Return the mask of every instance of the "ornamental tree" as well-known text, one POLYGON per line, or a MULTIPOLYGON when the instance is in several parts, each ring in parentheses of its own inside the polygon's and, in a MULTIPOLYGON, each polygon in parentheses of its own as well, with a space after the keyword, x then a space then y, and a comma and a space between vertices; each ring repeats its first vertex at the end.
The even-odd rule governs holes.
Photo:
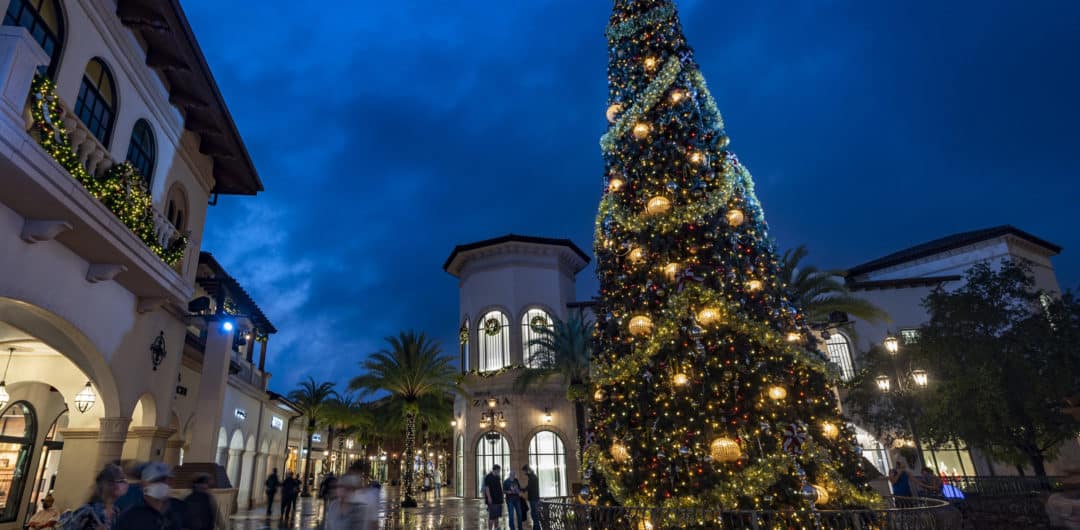
POLYGON ((609 45, 609 127, 601 142, 606 167, 605 188, 597 219, 595 249, 601 291, 597 313, 597 345, 592 367, 592 409, 585 462, 590 487, 582 492, 593 502, 634 506, 703 507, 733 509, 793 509, 796 518, 814 506, 867 506, 877 501, 866 482, 854 437, 839 415, 824 355, 810 349, 809 330, 799 309, 787 299, 774 250, 750 174, 729 149, 723 121, 683 35, 671 0, 616 0, 607 33, 609 45))

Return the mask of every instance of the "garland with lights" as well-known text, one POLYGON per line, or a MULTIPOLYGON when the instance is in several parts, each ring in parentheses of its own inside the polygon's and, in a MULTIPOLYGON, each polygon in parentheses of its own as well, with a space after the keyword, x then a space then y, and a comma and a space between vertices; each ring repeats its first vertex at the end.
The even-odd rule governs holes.
MULTIPOLYGON (((799 309, 791 304, 777 275, 779 267, 750 173, 729 150, 722 118, 687 45, 672 0, 616 0, 609 27, 609 128, 600 141, 605 162, 605 190, 596 219, 595 248, 600 288, 590 394, 592 410, 583 453, 587 485, 579 494, 589 502, 605 505, 787 510, 795 522, 811 522, 815 508, 873 507, 881 501, 867 483, 860 452, 829 388, 835 381, 822 354, 808 346, 811 333, 799 309)), ((664 521, 663 527, 677 527, 686 521, 664 521)))
POLYGON ((31 87, 32 102, 30 107, 33 121, 32 129, 38 142, 67 172, 108 209, 158 256, 170 266, 177 264, 184 255, 188 242, 188 234, 179 234, 165 246, 158 241, 155 224, 152 199, 146 187, 145 181, 130 162, 126 161, 113 165, 99 177, 90 174, 82 164, 72 146, 65 126, 60 118, 63 111, 55 92, 55 82, 44 76, 36 74, 31 87))

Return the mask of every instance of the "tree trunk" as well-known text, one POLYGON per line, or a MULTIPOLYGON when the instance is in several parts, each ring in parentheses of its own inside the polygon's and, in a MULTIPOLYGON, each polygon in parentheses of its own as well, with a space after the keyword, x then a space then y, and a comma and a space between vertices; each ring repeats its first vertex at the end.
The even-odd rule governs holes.
POLYGON ((415 432, 416 414, 411 412, 406 414, 406 429, 404 445, 404 460, 405 466, 402 486, 404 497, 401 507, 416 507, 417 504, 413 497, 414 465, 414 458, 415 450, 414 446, 415 438, 415 432))
POLYGON ((1045 477, 1047 476, 1045 468, 1045 458, 1041 452, 1030 452, 1029 457, 1033 470, 1035 476, 1040 477, 1045 477))
POLYGON ((577 442, 577 466, 579 480, 583 477, 584 472, 583 465, 583 455, 586 426, 586 415, 584 403, 580 400, 574 401, 575 422, 577 442))
POLYGON ((310 424, 307 433, 307 450, 305 460, 304 475, 302 479, 303 485, 302 483, 301 497, 310 497, 311 495, 309 488, 309 480, 311 476, 312 439, 314 432, 310 424))

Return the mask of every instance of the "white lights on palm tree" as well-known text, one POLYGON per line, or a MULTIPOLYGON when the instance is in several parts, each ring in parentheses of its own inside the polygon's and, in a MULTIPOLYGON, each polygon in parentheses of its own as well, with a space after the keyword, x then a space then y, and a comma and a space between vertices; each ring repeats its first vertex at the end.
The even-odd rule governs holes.
POLYGON ((916 369, 911 372, 911 375, 916 385, 920 387, 926 387, 928 383, 928 375, 926 371, 921 369, 916 369))
POLYGON ((891 387, 891 383, 889 377, 885 375, 881 375, 876 378, 876 383, 879 389, 883 392, 888 392, 891 387))
POLYGON ((896 354, 899 349, 899 341, 896 336, 895 336, 890 333, 885 337, 883 341, 883 345, 887 352, 891 354, 896 354))
POLYGON ((77 410, 81 413, 85 413, 92 408, 96 401, 96 395, 89 381, 88 380, 85 386, 75 397, 74 400, 77 410))
POLYGON ((9 356, 5 367, 3 379, 0 379, 0 410, 4 409, 10 400, 10 396, 6 390, 6 377, 13 353, 16 349, 12 346, 9 350, 9 356))

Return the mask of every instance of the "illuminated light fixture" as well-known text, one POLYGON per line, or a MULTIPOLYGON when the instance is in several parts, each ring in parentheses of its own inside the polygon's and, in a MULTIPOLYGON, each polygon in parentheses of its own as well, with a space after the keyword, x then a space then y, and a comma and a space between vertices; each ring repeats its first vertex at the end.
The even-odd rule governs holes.
POLYGON ((380 461, 386 461, 387 457, 386 454, 381 454, 379 458, 380 461))
POLYGON ((741 450, 737 442, 729 438, 725 438, 721 437, 713 440, 710 445, 710 455, 714 461, 721 462, 732 462, 741 459, 741 450))
POLYGON ((628 257, 631 263, 635 264, 639 264, 645 260, 645 253, 643 249, 635 247, 630 252, 628 257))
POLYGON ((666 213, 671 209, 671 202, 667 197, 661 196, 656 196, 649 199, 646 205, 646 213, 650 215, 658 215, 666 213))
POLYGON ((690 154, 688 158, 691 163, 696 165, 700 165, 705 162, 705 155, 701 152, 695 150, 690 154))
POLYGON ((632 318, 629 323, 629 330, 632 335, 641 336, 650 334, 653 328, 653 324, 649 316, 639 315, 632 318))
POLYGON ((0 409, 4 408, 10 400, 10 396, 6 389, 6 378, 12 357, 15 350, 15 347, 9 347, 9 356, 5 367, 3 379, 0 382, 0 409))
POLYGON ((456 421, 458 420, 451 420, 450 424, 451 424, 452 427, 456 427, 458 422, 456 421))
POLYGON ((609 181, 608 188, 610 192, 616 192, 620 190, 624 187, 625 183, 620 177, 612 177, 609 181))
POLYGON ((489 408, 494 408, 497 406, 498 402, 496 398, 492 396, 487 399, 486 402, 489 408))
POLYGON ((677 386, 686 386, 689 382, 689 377, 684 373, 680 372, 673 375, 673 383, 677 386))
POLYGON ((506 428, 507 424, 506 420, 500 415, 500 416, 497 423, 500 428, 506 428))
POLYGON ((916 385, 920 387, 926 387, 928 383, 928 375, 926 371, 921 369, 916 369, 911 372, 911 375, 916 385))
POLYGON ((88 380, 83 389, 75 396, 74 400, 77 410, 81 413, 85 413, 93 407, 96 402, 96 395, 89 381, 88 380))
POLYGON ((839 428, 835 424, 828 422, 822 423, 822 435, 826 438, 831 440, 836 439, 839 435, 839 428))
POLYGON ((802 336, 800 333, 793 331, 787 333, 786 340, 793 343, 801 341, 802 336))
POLYGON ((899 341, 896 336, 895 336, 890 333, 883 339, 883 345, 887 352, 891 354, 896 354, 899 349, 899 341))
POLYGON ((222 322, 222 328, 225 332, 229 332, 233 331, 234 327, 235 327, 233 322, 229 320, 226 320, 222 322))
POLYGON ((544 414, 543 415, 543 419, 544 423, 550 424, 553 420, 553 417, 550 408, 545 408, 544 414))
POLYGON ((622 104, 618 103, 614 103, 607 108, 606 113, 606 117, 609 122, 613 124, 617 121, 618 116, 624 108, 622 104))
POLYGON ((884 375, 879 375, 875 380, 878 387, 882 392, 889 392, 891 386, 891 382, 888 376, 884 375))
POLYGON ((670 281, 675 281, 677 277, 679 270, 679 264, 674 262, 664 265, 663 271, 666 278, 670 281))
POLYGON ((697 319, 700 324, 705 325, 709 325, 720 321, 722 317, 720 312, 718 309, 711 307, 705 307, 697 313, 697 319))
POLYGON ((651 127, 647 123, 639 122, 634 125, 632 132, 634 137, 640 140, 644 139, 648 137, 651 131, 651 127))
POLYGON ((737 209, 731 209, 724 215, 729 225, 733 227, 737 227, 743 224, 745 220, 745 215, 741 210, 737 209))
POLYGON ((782 386, 777 385, 769 388, 768 393, 770 398, 776 401, 782 400, 786 398, 788 393, 786 389, 782 386))
POLYGON ((759 291, 763 289, 763 281, 756 279, 754 279, 747 282, 747 291, 754 292, 759 291))

